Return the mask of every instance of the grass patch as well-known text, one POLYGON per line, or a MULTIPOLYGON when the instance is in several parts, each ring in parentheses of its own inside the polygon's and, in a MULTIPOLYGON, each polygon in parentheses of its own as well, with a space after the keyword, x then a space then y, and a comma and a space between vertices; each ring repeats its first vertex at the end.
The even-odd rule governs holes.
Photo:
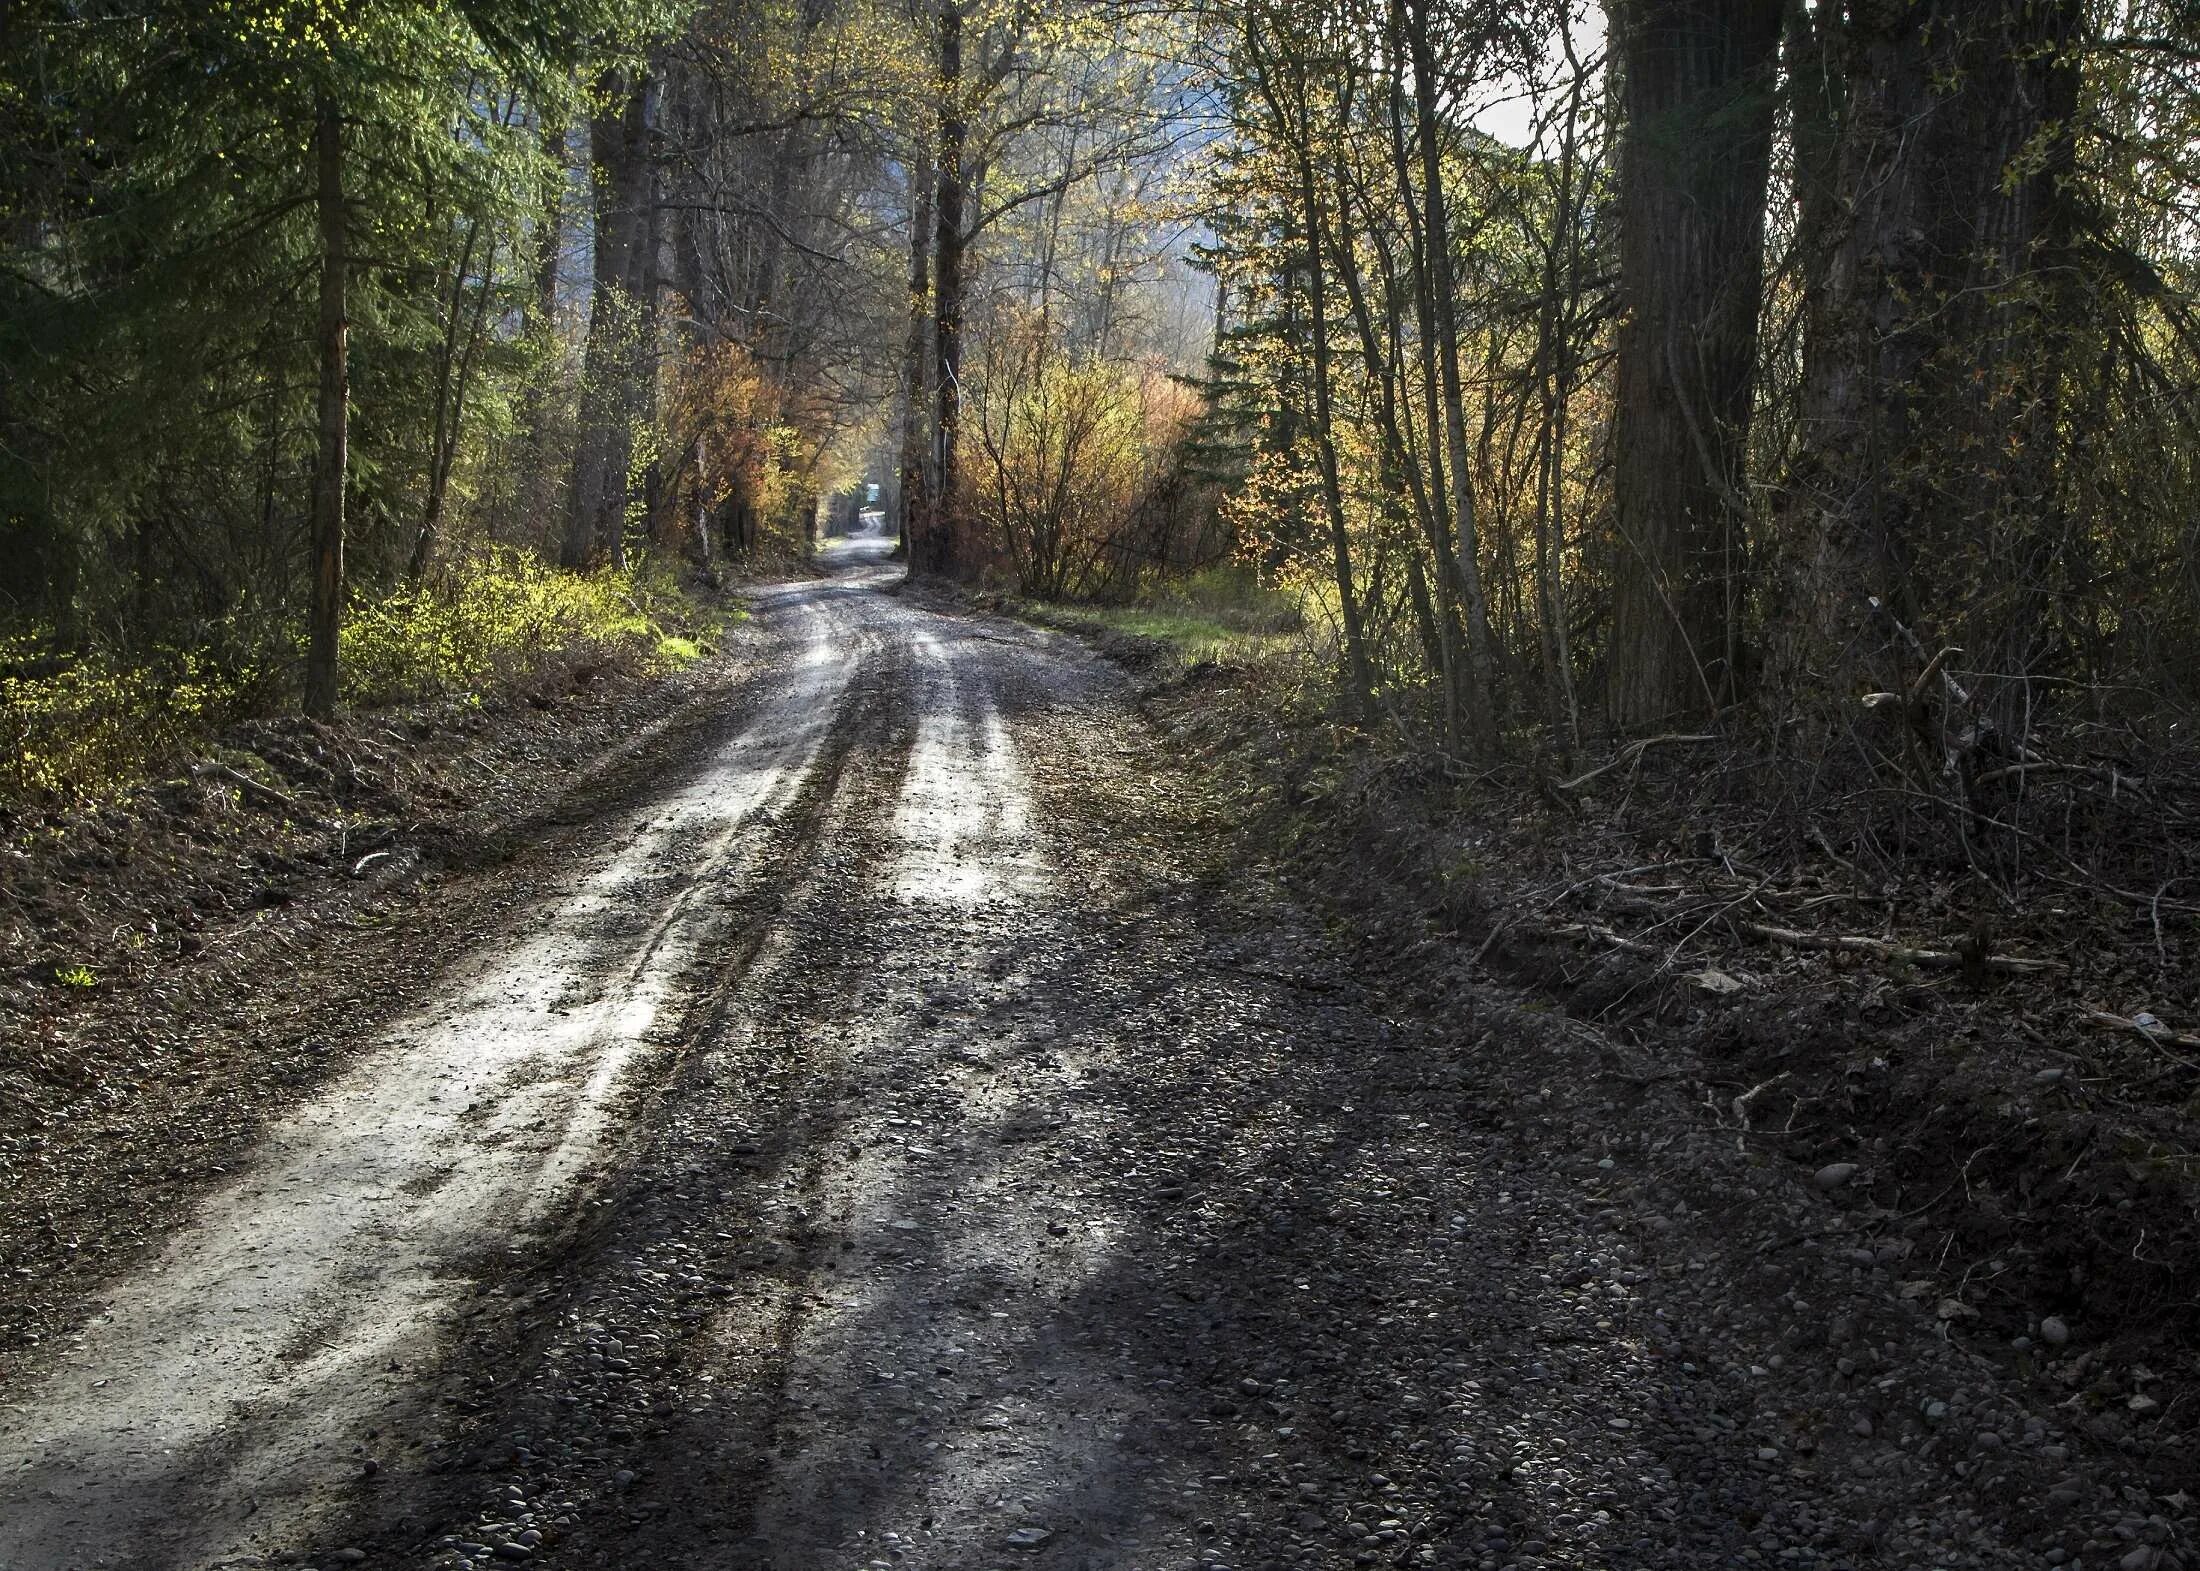
POLYGON ((1186 666, 1207 662, 1224 665, 1254 665, 1295 653, 1304 642, 1306 619, 1300 598, 1290 590, 1262 581, 1249 567, 1220 566, 1179 577, 1155 577, 1143 586, 1138 600, 1130 605, 1082 604, 1069 611, 1079 621, 1116 633, 1162 643, 1186 666))
POLYGON ((658 663, 668 669, 680 669, 693 664, 702 658, 705 652, 704 647, 692 638, 678 635, 661 635, 657 640, 655 654, 658 663))
POLYGON ((528 551, 494 547, 450 563, 434 580, 355 607, 343 630, 340 665, 346 701, 368 707, 427 697, 480 692, 521 677, 557 657, 592 654, 665 670, 700 658, 701 648, 676 628, 693 620, 694 608, 667 570, 649 568, 572 573, 551 567, 528 551))
POLYGON ((1119 633, 1166 643, 1188 664, 1210 661, 1220 664, 1245 664, 1276 652, 1294 640, 1289 633, 1239 631, 1211 614, 1185 608, 1080 606, 1075 611, 1077 618, 1119 633))

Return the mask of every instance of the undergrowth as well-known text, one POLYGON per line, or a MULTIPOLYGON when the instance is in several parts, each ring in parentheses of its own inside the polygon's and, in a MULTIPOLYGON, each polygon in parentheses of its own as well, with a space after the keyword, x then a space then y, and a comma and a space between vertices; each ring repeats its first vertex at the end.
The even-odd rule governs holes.
POLYGON ((355 609, 343 630, 340 664, 347 701, 366 707, 484 690, 524 676, 553 658, 598 655, 667 670, 693 661, 701 649, 687 634, 697 611, 666 568, 605 570, 579 575, 550 567, 528 552, 502 546, 453 563, 434 582, 404 589, 355 609))
POLYGON ((1157 577, 1142 587, 1137 599, 1127 604, 1086 603, 1060 608, 1070 619, 1165 646, 1176 661, 1187 668, 1204 662, 1242 668, 1298 660, 1307 650, 1308 619, 1300 595, 1263 579, 1247 566, 1223 565, 1180 577, 1157 577))
MULTIPOLYGON (((369 708, 486 692, 523 680, 557 661, 616 663, 641 671, 672 670, 700 658, 714 618, 682 588, 669 564, 578 574, 555 570, 530 552, 498 546, 455 559, 428 582, 353 602, 341 633, 342 696, 347 706, 369 708)), ((0 634, 0 814, 96 798, 136 783, 228 723, 281 709, 294 701, 303 640, 261 638, 253 652, 221 660, 193 650, 157 650, 130 658, 107 650, 59 655, 36 629, 0 634)))

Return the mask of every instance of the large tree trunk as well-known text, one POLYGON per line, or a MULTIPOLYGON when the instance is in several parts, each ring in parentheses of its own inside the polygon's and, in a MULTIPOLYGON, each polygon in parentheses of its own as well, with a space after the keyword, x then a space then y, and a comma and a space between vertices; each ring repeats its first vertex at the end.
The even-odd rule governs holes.
POLYGON ((964 277, 966 173, 964 163, 968 129, 961 84, 963 17, 959 0, 942 0, 939 22, 939 159, 935 222, 933 462, 928 512, 910 555, 912 570, 945 573, 957 571, 962 543, 957 499, 961 386, 960 377, 964 277))
POLYGON ((1781 0, 1637 0, 1615 11, 1626 117, 1621 162, 1621 300, 1626 313, 1619 343, 1613 484, 1618 557, 1606 705, 1613 723, 1629 727, 1714 710, 1733 696, 1739 676, 1740 605, 1748 543, 1743 499, 1756 350, 1781 0))
POLYGON ((2053 580, 2057 392, 2071 310, 2065 308, 2070 205, 2061 185, 2071 166, 2083 0, 1915 0, 1853 8, 1847 34, 1848 99, 1838 159, 1837 206, 1844 227, 1833 237, 1805 380, 1801 450, 1784 506, 1801 558, 1787 608, 1783 678, 1792 688, 1840 695, 1861 680, 1883 686, 1932 642, 1964 643, 1973 662, 2013 671, 2037 653, 2041 608, 2028 597, 2053 580), (1968 626, 1943 624, 1944 607, 1985 604, 1968 626))
POLYGON ((342 598, 345 488, 348 463, 348 325, 346 295, 346 228, 341 117, 333 100, 324 93, 317 101, 315 140, 317 176, 317 211, 321 248, 318 336, 320 355, 318 441, 312 500, 314 570, 309 608, 309 631, 303 702, 305 714, 325 720, 335 714, 338 692, 338 648, 342 598))
POLYGON ((646 298, 655 269, 649 254, 654 227, 654 164, 650 142, 648 79, 642 74, 619 71, 602 84, 608 107, 592 120, 590 130, 594 207, 593 284, 570 507, 561 561, 575 569, 604 562, 624 565, 624 528, 632 455, 632 422, 645 412, 650 347, 645 335, 654 315, 646 298))

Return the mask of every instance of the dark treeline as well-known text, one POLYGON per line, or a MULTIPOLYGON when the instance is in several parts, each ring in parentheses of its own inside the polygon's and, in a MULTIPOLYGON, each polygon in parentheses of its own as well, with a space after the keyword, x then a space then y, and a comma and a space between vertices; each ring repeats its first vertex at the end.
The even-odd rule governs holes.
POLYGON ((850 299, 842 256, 862 242, 855 209, 890 152, 881 140, 811 130, 862 90, 843 51, 813 48, 804 25, 735 5, 671 11, 622 0, 564 5, 49 5, 12 8, 4 63, 6 252, 0 260, 0 514, 9 614, 59 654, 187 655, 209 680, 326 715, 338 702, 338 639, 346 604, 437 581, 439 565, 495 541, 579 567, 626 566, 629 543, 680 544, 699 559, 788 523, 816 466, 810 452, 854 390, 833 384, 835 342, 892 302, 850 299))
POLYGON ((2194 515, 2193 171, 2195 20, 2189 7, 2138 0, 1625 0, 1601 18, 1582 7, 1440 0, 1250 0, 1222 8, 1209 40, 1235 132, 1219 205, 1217 264, 1236 309, 1221 405, 1257 449, 1238 516, 1320 566, 1350 703, 1462 755, 1571 753, 1589 730, 1757 728, 1805 758, 1978 750, 2019 766, 2045 717, 2122 718, 2193 698, 2200 581, 2194 515))

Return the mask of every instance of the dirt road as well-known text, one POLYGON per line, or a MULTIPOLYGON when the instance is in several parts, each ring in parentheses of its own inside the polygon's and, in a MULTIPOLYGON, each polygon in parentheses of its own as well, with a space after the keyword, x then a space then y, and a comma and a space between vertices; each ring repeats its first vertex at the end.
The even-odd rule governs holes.
POLYGON ((107 1289, 75 1340, 0 1403, 0 1568, 420 1565, 903 1567, 2001 1565, 2171 1566, 2180 1515, 2068 1440, 1894 1290, 1900 1262, 1849 1248, 1826 1201, 1767 1180, 1643 1093, 1631 1124, 1583 1088, 1624 1067, 1496 999, 1416 997, 1400 957, 1355 952, 1245 873, 1104 665, 1064 640, 902 597, 875 546, 853 546, 828 578, 761 594, 772 676, 733 733, 574 855, 552 895, 463 956, 337 1084, 297 1111, 159 1253, 107 1289))

